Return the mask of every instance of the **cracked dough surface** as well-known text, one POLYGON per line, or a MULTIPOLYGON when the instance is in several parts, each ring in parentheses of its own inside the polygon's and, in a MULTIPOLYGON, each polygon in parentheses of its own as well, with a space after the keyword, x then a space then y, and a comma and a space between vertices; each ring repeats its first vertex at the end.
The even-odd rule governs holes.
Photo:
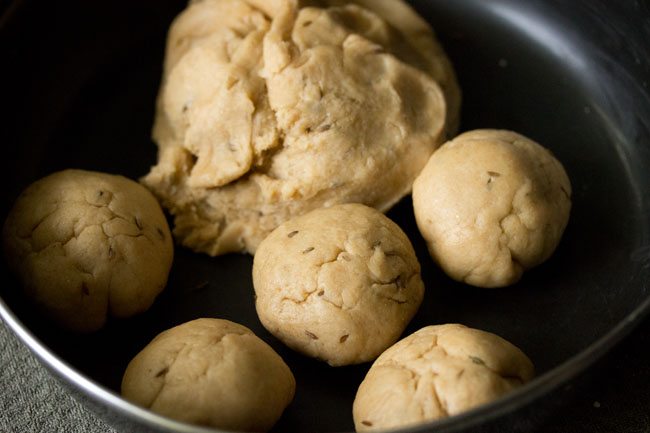
POLYGON ((426 327, 403 339, 384 352, 373 364, 360 386, 353 405, 353 414, 356 431, 361 431, 399 428, 458 414, 479 405, 492 401, 531 380, 534 375, 534 368, 530 360, 521 350, 497 335, 455 324, 426 327))
POLYGON ((417 223, 433 258, 449 276, 457 280, 479 287, 502 287, 517 282, 525 271, 547 260, 559 243, 568 221, 571 207, 571 183, 561 163, 547 150, 537 143, 517 133, 503 130, 477 130, 462 134, 436 151, 414 183, 413 204, 417 223))
POLYGON ((360 363, 372 360, 397 340, 416 312, 423 298, 424 288, 420 275, 420 266, 408 238, 397 225, 380 212, 360 204, 346 204, 313 211, 282 224, 263 241, 254 258, 253 279, 256 296, 256 308, 262 324, 278 338, 293 349, 336 366, 360 363))
POLYGON ((361 0, 347 4, 335 0, 319 4, 326 7, 301 7, 290 1, 205 0, 191 3, 171 26, 153 136, 159 147, 158 162, 143 180, 175 217, 174 235, 185 247, 212 255, 244 251, 254 253, 261 240, 282 222, 316 208, 347 202, 360 202, 384 211, 410 192, 413 181, 432 152, 445 139, 445 129, 457 123, 460 95, 451 66, 426 23, 404 4, 379 2, 375 10, 364 9, 376 3, 361 0), (393 6, 401 12, 402 20, 391 13, 393 6))
POLYGON ((121 176, 78 170, 65 170, 36 181, 22 192, 8 216, 3 229, 4 250, 10 267, 18 276, 27 295, 48 315, 63 327, 74 331, 85 332, 95 331, 103 326, 108 316, 123 318, 146 311, 165 286, 173 258, 173 242, 167 222, 159 204, 150 192, 140 184, 121 176))
POLYGON ((123 397, 132 402, 162 415, 181 421, 229 430, 261 432, 269 430, 275 423, 292 400, 295 392, 295 380, 289 368, 274 350, 244 326, 223 319, 197 319, 164 331, 152 340, 129 364, 124 374, 121 389, 123 397))

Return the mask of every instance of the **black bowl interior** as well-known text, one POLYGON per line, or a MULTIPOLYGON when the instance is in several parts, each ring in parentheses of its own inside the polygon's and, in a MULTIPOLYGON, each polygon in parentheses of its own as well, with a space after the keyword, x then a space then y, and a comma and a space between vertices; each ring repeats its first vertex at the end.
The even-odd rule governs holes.
MULTIPOLYGON (((424 303, 405 334, 427 325, 455 322, 497 333, 523 349, 533 360, 539 374, 549 373, 589 347, 630 316, 647 299, 650 268, 650 101, 648 97, 650 32, 643 24, 650 14, 644 2, 568 1, 462 0, 419 0, 412 3, 434 25, 456 68, 464 94, 461 130, 480 128, 508 128, 524 133, 552 150, 568 171, 573 187, 573 208, 570 223, 555 256, 508 289, 482 290, 453 282, 434 266, 414 223, 410 199, 405 199, 388 213, 409 234, 419 256, 427 289, 424 303)), ((40 2, 26 0, 15 4, 0 25, 4 126, 0 132, 5 156, 2 161, 0 211, 4 217, 18 193, 29 183, 58 169, 79 168, 116 173, 138 179, 155 162, 156 149, 150 135, 167 26, 185 4, 184 0, 91 2, 79 0, 40 2)), ((122 374, 129 360, 160 331, 198 317, 221 317, 244 324, 273 346, 293 369, 298 385, 296 397, 274 431, 353 431, 351 407, 356 389, 370 365, 333 368, 290 351, 263 329, 255 313, 251 277, 252 257, 237 254, 213 259, 178 247, 168 286, 149 312, 133 319, 110 322, 104 330, 86 337, 61 332, 42 319, 21 296, 19 287, 3 264, 0 295, 27 327, 56 354, 86 376, 118 393, 122 374)))

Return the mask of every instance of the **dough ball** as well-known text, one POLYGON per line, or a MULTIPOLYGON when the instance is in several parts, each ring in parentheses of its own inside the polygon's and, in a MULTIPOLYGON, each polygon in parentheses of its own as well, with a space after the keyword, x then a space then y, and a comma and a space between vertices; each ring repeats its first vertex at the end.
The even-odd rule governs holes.
POLYGON ((427 243, 431 256, 449 276, 456 280, 480 287, 501 287, 517 282, 524 271, 544 262, 557 247, 568 221, 571 207, 571 187, 569 179, 561 164, 549 151, 526 137, 513 132, 501 130, 477 130, 460 135, 441 147, 431 158, 413 186, 413 205, 418 226, 427 243))
POLYGON ((386 348, 396 341, 416 312, 423 298, 424 288, 420 275, 420 267, 410 241, 398 226, 377 210, 358 204, 347 204, 316 210, 284 223, 270 234, 261 244, 254 258, 253 273, 257 312, 262 323, 267 329, 291 348, 307 355, 321 359, 333 366, 361 363, 374 359, 386 348))
POLYGON ((78 170, 65 170, 48 176, 35 182, 22 192, 8 216, 3 229, 4 250, 9 265, 18 276, 27 295, 48 315, 62 327, 79 332, 92 332, 102 327, 109 316, 124 318, 146 311, 165 286, 173 257, 173 242, 166 219, 158 203, 149 191, 139 184, 121 176, 78 170))
POLYGON ((426 327, 403 339, 388 349, 374 362, 360 386, 353 404, 353 414, 356 431, 361 431, 399 428, 458 414, 479 405, 492 401, 531 380, 534 375, 534 366, 522 351, 497 335, 455 324, 426 327))
POLYGON ((359 202, 385 211, 411 190, 412 183, 435 148, 444 141, 449 118, 457 119, 459 92, 451 67, 429 27, 407 6, 396 0, 393 5, 405 14, 400 20, 393 16, 388 3, 378 1, 376 10, 365 9, 374 2, 321 2, 323 7, 298 7, 292 1, 208 0, 193 3, 174 21, 169 34, 163 80, 159 95, 154 137, 159 147, 158 163, 143 180, 175 217, 174 235, 186 247, 213 255, 244 251, 254 253, 260 242, 281 223, 314 209, 349 202, 359 202))
POLYGON ((122 395, 128 400, 162 415, 176 420, 228 430, 249 431, 259 432, 268 430, 274 425, 293 398, 295 390, 295 380, 289 368, 275 351, 246 327, 226 320, 216 319, 198 319, 172 328, 158 335, 129 364, 122 380, 122 395))

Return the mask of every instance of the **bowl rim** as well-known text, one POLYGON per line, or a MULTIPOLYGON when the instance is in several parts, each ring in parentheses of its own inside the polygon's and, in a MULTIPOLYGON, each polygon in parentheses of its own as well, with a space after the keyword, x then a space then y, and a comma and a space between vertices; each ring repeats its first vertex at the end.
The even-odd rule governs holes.
MULTIPOLYGON (((448 432, 459 432, 482 423, 501 417, 523 408, 537 399, 567 383, 600 359, 644 320, 650 313, 650 294, 637 307, 615 326, 580 352, 521 387, 493 401, 457 415, 413 426, 387 431, 422 433, 429 431, 448 432)), ((173 420, 150 411, 127 401, 114 392, 84 375, 58 356, 28 329, 0 296, 0 317, 19 339, 45 367, 97 403, 108 406, 122 416, 150 428, 162 431, 185 433, 215 433, 228 431, 198 426, 173 420)), ((111 421, 104 419, 109 425, 111 421)))
MULTIPOLYGON (((650 294, 647 294, 644 300, 612 328, 594 341, 585 348, 523 386, 491 402, 453 416, 417 425, 386 431, 395 433, 458 432, 507 415, 521 409, 573 379, 602 358, 650 315, 650 294)), ((31 352, 48 373, 65 382, 98 404, 106 406, 125 418, 155 430, 179 433, 225 433, 229 431, 203 427, 173 420, 150 411, 127 401, 112 390, 100 384, 78 371, 49 348, 23 323, 0 296, 0 319, 31 352)), ((0 30, 4 29, 24 1, 20 0, 12 0, 0 12, 0 30)), ((111 421, 103 417, 94 414, 111 426, 111 421)))

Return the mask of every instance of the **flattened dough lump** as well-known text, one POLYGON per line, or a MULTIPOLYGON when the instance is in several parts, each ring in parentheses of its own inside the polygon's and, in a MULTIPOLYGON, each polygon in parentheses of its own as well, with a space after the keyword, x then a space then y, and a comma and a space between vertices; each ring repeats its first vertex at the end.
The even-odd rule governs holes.
POLYGON ((428 26, 420 19, 413 30, 406 24, 417 15, 405 5, 401 8, 411 12, 391 25, 382 16, 390 14, 385 6, 376 13, 355 4, 300 8, 290 1, 206 0, 192 3, 173 23, 169 33, 162 88, 159 94, 154 136, 159 148, 158 163, 143 180, 175 217, 174 235, 186 247, 213 255, 243 251, 254 253, 261 240, 285 220, 317 208, 347 202, 360 202, 384 211, 411 191, 412 183, 435 148, 444 140, 451 109, 456 120, 460 94, 450 65, 428 26), (445 99, 455 100, 450 110, 445 99))
POLYGON ((197 319, 165 331, 152 340, 129 364, 123 377, 121 392, 126 399, 162 415, 181 421, 228 430, 259 432, 268 430, 274 425, 293 398, 295 390, 295 380, 289 368, 274 350, 245 327, 227 320, 215 319, 197 319))
POLYGON ((358 204, 347 204, 313 211, 282 224, 263 241, 254 258, 253 277, 256 296, 256 308, 262 324, 272 333, 290 347, 309 356, 316 357, 336 366, 366 362, 375 358, 386 348, 396 341, 418 309, 423 297, 424 288, 420 275, 420 267, 409 240, 398 226, 377 210, 358 204))
POLYGON ((544 262, 556 249, 568 221, 571 207, 571 187, 569 179, 560 162, 545 148, 520 134, 502 130, 476 130, 458 136, 435 152, 414 184, 413 203, 418 226, 427 243, 432 257, 451 278, 479 287, 502 287, 517 282, 524 271, 544 262))
POLYGON ((388 349, 374 362, 359 388, 353 406, 353 416, 356 431, 385 430, 409 426, 457 414, 498 398, 532 379, 534 375, 534 367, 526 355, 516 347, 497 335, 455 324, 426 327, 403 339, 388 349))
POLYGON ((27 295, 49 316, 63 327, 77 332, 92 332, 102 327, 108 316, 124 318, 146 311, 166 284, 173 257, 173 242, 167 222, 159 204, 150 192, 140 184, 121 176, 78 170, 65 170, 48 176, 30 185, 18 198, 5 223, 3 231, 4 248, 8 263, 18 276, 27 295))

